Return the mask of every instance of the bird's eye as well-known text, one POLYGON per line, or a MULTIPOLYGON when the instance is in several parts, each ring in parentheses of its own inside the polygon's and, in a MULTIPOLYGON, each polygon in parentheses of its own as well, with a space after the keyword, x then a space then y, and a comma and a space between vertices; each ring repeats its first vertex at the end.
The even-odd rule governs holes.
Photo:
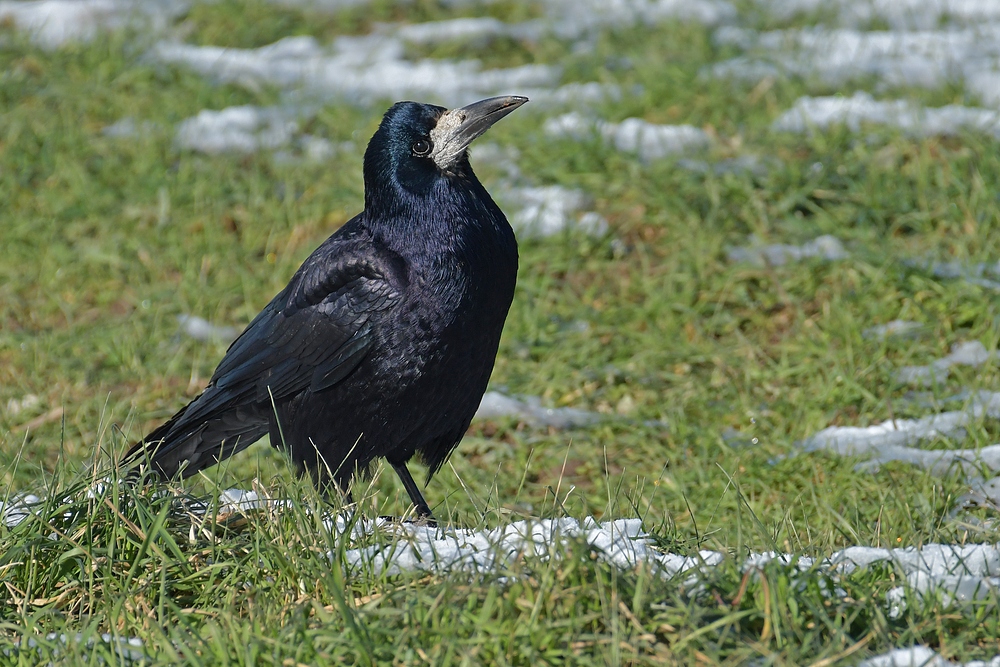
POLYGON ((419 139, 414 142, 411 148, 415 156, 422 157, 428 155, 432 149, 432 145, 430 141, 426 139, 419 139))

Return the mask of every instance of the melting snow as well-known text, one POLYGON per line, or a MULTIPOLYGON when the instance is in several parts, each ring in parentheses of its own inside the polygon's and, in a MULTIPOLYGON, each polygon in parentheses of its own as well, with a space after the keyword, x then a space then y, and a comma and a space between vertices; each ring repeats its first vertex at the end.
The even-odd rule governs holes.
POLYGON ((819 11, 836 11, 841 25, 864 26, 876 20, 887 23, 893 30, 914 29, 932 29, 948 23, 955 24, 975 25, 980 23, 1000 20, 1000 5, 994 0, 757 0, 757 4, 775 18, 782 21, 788 21, 799 15, 813 14, 819 11))
POLYGON ((519 153, 515 148, 486 143, 479 146, 474 145, 471 158, 474 163, 481 161, 492 164, 504 173, 504 179, 495 190, 495 196, 505 207, 515 211, 509 217, 513 227, 521 237, 545 237, 567 232, 577 231, 594 236, 602 236, 608 232, 608 223, 602 216, 591 210, 592 200, 583 191, 556 186, 530 186, 517 164, 519 153))
POLYGON ((0 516, 4 525, 10 528, 14 527, 18 525, 32 514, 33 509, 39 506, 44 501, 35 494, 23 494, 0 502, 0 516))
POLYGON ((429 44, 458 39, 487 40, 502 36, 532 40, 550 32, 564 39, 578 39, 601 27, 655 22, 673 18, 715 25, 735 17, 735 10, 728 2, 677 0, 587 0, 582 8, 579 0, 549 0, 543 6, 546 18, 509 25, 491 17, 463 18, 391 27, 383 26, 373 34, 358 37, 338 36, 328 50, 308 36, 289 37, 257 49, 236 49, 207 46, 200 47, 176 42, 162 41, 151 50, 151 57, 161 62, 183 64, 218 81, 242 83, 249 86, 272 85, 284 88, 299 88, 324 98, 335 96, 362 103, 379 100, 411 98, 439 100, 452 107, 477 97, 514 92, 528 96, 539 106, 600 101, 620 94, 617 86, 589 82, 556 86, 562 70, 554 66, 536 65, 483 71, 475 61, 420 60, 412 62, 405 57, 405 43, 429 44))
POLYGON ((27 394, 19 399, 13 398, 8 400, 6 407, 7 416, 11 417, 16 416, 22 412, 32 410, 41 404, 41 399, 36 394, 27 394))
POLYGON ((746 262, 761 266, 765 265, 782 266, 789 262, 800 261, 807 258, 819 258, 829 261, 845 259, 849 255, 840 240, 830 235, 823 235, 801 245, 777 244, 761 245, 755 237, 751 237, 751 243, 748 247, 732 248, 727 251, 727 256, 731 262, 746 262))
MULTIPOLYGON (((71 643, 76 644, 84 643, 88 648, 92 648, 95 644, 98 637, 105 644, 110 646, 118 659, 124 664, 130 664, 134 662, 144 662, 149 658, 142 652, 143 644, 141 639, 135 637, 129 638, 103 633, 98 636, 91 636, 85 641, 81 632, 72 636, 62 633, 51 632, 44 637, 46 642, 59 644, 65 646, 71 643)), ((25 649, 40 650, 41 646, 39 640, 31 636, 25 636, 16 642, 14 648, 3 649, 2 653, 6 656, 17 656, 22 655, 25 649)), ((99 658, 97 664, 104 664, 103 660, 99 658)))
POLYGON ((913 647, 893 650, 881 655, 876 656, 859 663, 858 667, 1000 667, 1000 656, 996 657, 989 661, 982 661, 976 660, 963 663, 956 663, 946 660, 930 648, 922 646, 913 647))
POLYGON ((1000 510, 1000 477, 996 477, 989 480, 974 484, 971 492, 960 497, 956 502, 956 506, 961 509, 978 506, 987 507, 991 508, 995 510, 1000 510))
POLYGON ((829 85, 840 85, 850 81, 873 77, 888 85, 934 88, 963 79, 970 92, 978 94, 987 102, 1000 99, 998 70, 1000 66, 1000 23, 989 23, 965 29, 913 31, 877 31, 867 32, 849 29, 830 30, 820 27, 763 32, 733 27, 720 28, 714 36, 718 43, 735 45, 755 55, 743 56, 714 65, 710 71, 717 76, 752 80, 781 73, 817 78, 829 85))
POLYGON ((121 139, 126 139, 138 137, 142 135, 154 132, 158 129, 157 125, 149 121, 137 122, 133 117, 126 117, 109 126, 102 128, 102 135, 112 138, 121 139))
POLYGON ((618 123, 612 123, 586 117, 574 112, 548 119, 544 125, 544 131, 551 136, 578 139, 586 139, 595 135, 601 137, 620 151, 638 154, 643 161, 651 161, 682 152, 707 148, 710 143, 708 135, 702 130, 689 125, 660 125, 650 123, 638 118, 630 118, 618 123))
POLYGON ((590 425, 600 420, 601 416, 595 413, 573 408, 542 408, 540 398, 530 397, 523 400, 510 397, 495 391, 487 391, 484 395, 479 408, 476 413, 475 419, 491 419, 507 417, 513 417, 535 425, 549 426, 560 429, 564 429, 590 425))
POLYGON ((54 49, 68 42, 92 40, 99 32, 127 27, 139 27, 145 25, 155 30, 163 30, 171 20, 184 12, 189 3, 179 0, 0 0, 0 22, 9 21, 20 30, 30 33, 34 41, 44 48, 54 49))
MULTIPOLYGON (((964 432, 964 427, 972 421, 983 417, 1000 418, 1000 392, 981 391, 976 393, 966 409, 945 412, 917 419, 896 419, 866 427, 830 426, 803 441, 802 446, 806 451, 828 450, 844 456, 858 456, 866 454, 879 455, 882 449, 889 447, 903 447, 937 437, 954 437, 964 432)), ((944 454, 946 450, 929 452, 935 454, 944 454)))
POLYGON ((570 231, 579 231, 596 236, 604 235, 608 229, 607 221, 595 212, 588 210, 592 200, 582 191, 556 186, 520 187, 500 188, 496 195, 499 200, 521 208, 510 215, 510 224, 522 237, 546 237, 570 231))
POLYGON ((604 27, 622 27, 638 24, 653 24, 671 19, 716 26, 733 20, 738 16, 734 6, 728 2, 716 0, 544 0, 543 7, 552 32, 562 39, 577 39, 604 27))
POLYGON ((540 21, 531 21, 515 24, 506 23, 491 17, 476 17, 474 18, 461 18, 412 24, 401 26, 396 33, 398 37, 408 42, 427 44, 453 40, 486 40, 501 37, 536 40, 543 35, 544 27, 540 21))
POLYGON ((974 367, 981 366, 996 358, 996 353, 988 351, 980 341, 970 341, 954 345, 950 354, 928 365, 922 366, 909 366, 899 369, 894 376, 898 383, 931 386, 945 381, 949 375, 951 366, 964 365, 974 367))
POLYGON ((291 7, 303 7, 317 10, 330 12, 343 10, 343 9, 361 6, 369 4, 370 0, 267 0, 274 4, 291 7))
POLYGON ((247 105, 227 108, 220 111, 203 110, 196 115, 181 122, 177 127, 176 140, 179 146, 212 154, 227 152, 253 153, 261 149, 274 149, 289 145, 299 128, 293 112, 273 107, 264 108, 247 105))
MULTIPOLYGON (((360 570, 382 573, 462 571, 498 575, 522 556, 561 558, 572 541, 582 541, 589 545, 597 557, 626 570, 645 563, 659 570, 666 577, 686 576, 685 584, 694 586, 702 575, 726 561, 725 554, 703 549, 693 556, 684 556, 658 550, 638 519, 624 519, 599 523, 593 519, 532 519, 513 522, 491 530, 476 530, 453 527, 432 527, 383 519, 354 521, 342 513, 323 520, 328 529, 342 535, 350 525, 352 539, 368 537, 377 531, 390 539, 377 544, 346 550, 346 563, 360 570)), ((953 606, 995 595, 1000 584, 1000 548, 995 545, 929 545, 890 549, 857 546, 843 549, 822 560, 770 552, 752 554, 742 563, 742 571, 756 570, 773 562, 807 572, 818 569, 833 581, 879 562, 889 564, 904 578, 907 584, 890 590, 884 603, 891 617, 899 617, 909 605, 926 599, 953 606)), ((230 489, 223 492, 215 505, 220 516, 261 511, 289 510, 291 501, 269 499, 253 491, 230 489)), ((0 515, 7 526, 14 527, 26 518, 40 499, 27 495, 0 507, 0 515)), ((141 648, 139 640, 125 640, 122 649, 141 648)), ((211 504, 205 503, 193 508, 195 514, 206 512, 211 504)), ((829 589, 831 595, 843 595, 843 590, 829 589)), ((889 659, 882 655, 871 660, 889 659)))
POLYGON ((496 529, 479 531, 454 528, 443 529, 412 524, 401 524, 396 527, 396 541, 386 546, 373 546, 350 550, 346 554, 348 564, 394 575, 406 571, 438 571, 459 570, 486 573, 497 573, 523 555, 542 557, 558 556, 569 540, 582 539, 595 548, 602 559, 626 569, 641 563, 656 565, 669 577, 692 570, 702 565, 717 566, 724 558, 717 552, 701 551, 696 559, 657 551, 641 527, 641 520, 631 519, 599 523, 589 518, 581 523, 574 519, 534 520, 517 521, 496 529))
POLYGON ((910 265, 929 272, 936 277, 948 279, 960 279, 975 285, 996 291, 1000 291, 1000 280, 985 277, 990 276, 1000 279, 1000 262, 967 264, 959 261, 935 262, 911 261, 910 265))
POLYGON ((872 339, 883 340, 894 337, 903 338, 915 337, 925 327, 921 324, 916 322, 900 320, 893 320, 885 324, 873 326, 868 328, 863 331, 862 336, 867 339, 872 339))
POLYGON ((1000 445, 991 445, 979 449, 933 450, 888 445, 879 448, 875 458, 858 468, 862 469, 875 470, 883 463, 898 461, 912 464, 923 468, 936 475, 943 475, 957 467, 970 476, 976 476, 981 465, 995 471, 1000 471, 1000 445))
MULTIPOLYGON (((377 530, 389 531, 390 542, 346 551, 347 562, 358 568, 393 574, 410 571, 467 571, 487 574, 500 572, 521 556, 560 557, 570 540, 584 540, 602 559, 627 570, 643 562, 657 567, 668 577, 689 573, 689 582, 696 582, 699 574, 726 561, 724 554, 702 549, 694 558, 661 551, 654 546, 637 518, 599 523, 589 517, 581 522, 574 519, 522 520, 491 530, 475 530, 452 527, 431 527, 382 519, 372 522, 357 522, 351 536, 360 538, 377 530)), ((912 547, 891 549, 856 546, 841 550, 822 560, 772 552, 752 554, 742 562, 743 572, 763 567, 771 562, 795 567, 802 572, 817 569, 835 579, 880 562, 892 565, 908 583, 890 591, 885 603, 891 615, 899 616, 908 604, 907 593, 914 593, 918 599, 939 596, 945 605, 961 604, 994 593, 1000 583, 1000 547, 993 545, 953 545, 929 544, 919 548, 912 547)), ((256 493, 231 489, 220 498, 220 513, 249 511, 263 507, 282 508, 282 501, 267 501, 263 505, 256 493)), ((331 530, 343 533, 348 522, 340 515, 325 522, 331 530)), ((837 588, 831 594, 843 594, 837 588)))
POLYGON ((880 464, 892 461, 902 461, 922 467, 937 475, 945 474, 956 466, 972 478, 977 478, 980 465, 995 471, 1000 471, 1000 444, 988 446, 978 449, 950 449, 926 450, 910 446, 920 442, 936 438, 954 439, 962 436, 968 423, 983 417, 1000 418, 1000 392, 981 391, 975 394, 966 409, 945 412, 916 419, 895 419, 865 427, 835 426, 829 427, 804 440, 801 445, 805 451, 828 450, 843 456, 871 456, 870 460, 860 466, 861 469, 876 470, 880 464))
MULTIPOLYGON (((620 27, 642 23, 650 24, 671 19, 715 25, 735 19, 737 10, 729 3, 722 0, 548 0, 542 4, 545 18, 516 24, 507 24, 491 18, 464 18, 407 26, 400 30, 399 38, 421 43, 460 39, 488 39, 505 36, 521 39, 536 39, 546 34, 553 34, 563 39, 578 39, 586 37, 603 27, 620 27)), ((138 27, 149 24, 157 31, 167 27, 172 19, 181 16, 189 3, 178 0, 6 0, 0 3, 0 20, 9 19, 17 28, 31 33, 38 42, 48 48, 55 48, 69 41, 93 39, 100 32, 129 26, 138 27)), ((367 4, 369 0, 270 0, 276 4, 332 11, 367 4)))
MULTIPOLYGON (((272 107, 239 106, 216 111, 205 110, 179 123, 176 140, 179 146, 211 154, 226 152, 251 153, 260 150, 297 146, 307 158, 316 161, 327 159, 337 148, 325 139, 304 135, 298 136, 299 119, 305 120, 312 114, 311 110, 272 107)), ((490 144, 485 149, 475 148, 473 160, 492 161, 506 172, 506 183, 496 189, 496 197, 515 211, 509 216, 512 225, 522 237, 545 237, 569 231, 576 231, 595 236, 606 235, 609 226, 603 217, 591 210, 592 200, 583 191, 556 186, 512 185, 525 179, 516 163, 517 152, 490 144)), ((292 159, 284 153, 275 153, 277 159, 292 159)))
POLYGON ((189 45, 176 42, 161 42, 154 47, 150 56, 161 62, 182 64, 221 82, 237 82, 253 86, 264 84, 286 88, 301 87, 322 97, 336 96, 365 103, 377 100, 410 98, 443 100, 450 106, 466 102, 472 98, 555 85, 560 75, 559 69, 551 66, 530 65, 506 69, 483 70, 474 61, 405 60, 402 41, 388 36, 375 34, 361 37, 338 37, 329 50, 322 48, 314 38, 306 36, 289 37, 256 49, 242 49, 189 45))
POLYGON ((235 327, 214 325, 202 318, 186 314, 177 315, 177 320, 183 333, 199 341, 205 341, 216 340, 226 342, 234 340, 241 331, 235 327))
POLYGON ((781 115, 772 125, 775 130, 802 133, 815 129, 825 129, 841 123, 856 133, 865 123, 887 125, 917 136, 942 135, 955 135, 965 131, 978 131, 1000 138, 1000 112, 954 105, 937 108, 920 107, 906 100, 876 101, 869 93, 857 92, 851 97, 832 96, 828 97, 800 97, 792 108, 781 115))
POLYGON ((557 107, 590 105, 611 100, 620 100, 623 94, 619 86, 608 83, 586 82, 572 82, 554 88, 526 90, 522 93, 530 97, 533 107, 543 109, 557 107))

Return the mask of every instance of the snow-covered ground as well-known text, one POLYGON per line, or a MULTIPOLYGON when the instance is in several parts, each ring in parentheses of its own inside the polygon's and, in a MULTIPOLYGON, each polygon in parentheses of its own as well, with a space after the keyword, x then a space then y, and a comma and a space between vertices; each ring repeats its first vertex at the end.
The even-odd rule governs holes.
MULTIPOLYGON (((686 557, 656 548, 638 518, 601 522, 590 519, 537 519, 516 521, 494 529, 476 530, 451 527, 435 527, 388 520, 359 521, 342 514, 329 516, 324 522, 328 529, 340 534, 350 531, 352 537, 380 537, 375 544, 346 550, 347 565, 360 571, 380 573, 463 571, 498 576, 523 556, 547 559, 564 557, 571 543, 586 543, 594 556, 625 570, 644 564, 665 577, 683 577, 690 589, 697 591, 699 579, 726 561, 728 555, 707 549, 686 557)), ((834 584, 843 577, 877 563, 887 564, 897 572, 902 584, 890 590, 882 603, 889 617, 898 617, 908 606, 927 598, 955 608, 995 593, 1000 586, 1000 547, 993 545, 955 545, 929 544, 920 547, 890 549, 859 546, 846 548, 821 559, 769 552, 750 554, 740 565, 744 571, 757 570, 772 562, 801 572, 822 573, 834 584)), ((263 497, 254 491, 231 489, 222 493, 215 505, 220 518, 259 512, 280 512, 289 510, 289 501, 263 497)), ((0 505, 0 517, 9 528, 27 519, 42 500, 27 495, 0 505)), ((936 659, 931 649, 915 647, 868 659, 867 665, 922 665, 926 662, 904 662, 904 658, 936 659)), ((131 657, 140 655, 141 643, 133 639, 121 644, 131 657)), ((992 663, 970 662, 966 666, 1000 664, 1000 657, 992 663)), ((844 595, 834 586, 829 595, 844 595)), ((952 665, 945 661, 925 664, 952 665)))

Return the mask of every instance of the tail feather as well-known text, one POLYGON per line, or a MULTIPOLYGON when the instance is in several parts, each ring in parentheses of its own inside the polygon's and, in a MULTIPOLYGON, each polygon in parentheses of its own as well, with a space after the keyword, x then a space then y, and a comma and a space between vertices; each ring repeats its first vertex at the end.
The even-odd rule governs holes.
POLYGON ((193 419, 187 417, 191 412, 202 413, 201 410, 190 410, 203 397, 199 397, 183 408, 168 420, 130 448, 124 459, 126 465, 132 467, 148 462, 149 469, 165 479, 179 475, 186 478, 239 452, 268 433, 268 422, 247 406, 237 406, 193 419))

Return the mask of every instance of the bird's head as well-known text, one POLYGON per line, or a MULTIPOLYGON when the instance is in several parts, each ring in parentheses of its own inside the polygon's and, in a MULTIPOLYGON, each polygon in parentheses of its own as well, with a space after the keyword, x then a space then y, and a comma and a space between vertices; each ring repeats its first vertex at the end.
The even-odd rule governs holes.
POLYGON ((368 145, 364 159, 364 169, 367 209, 374 196, 385 197, 384 187, 400 187, 413 194, 427 192, 440 177, 466 177, 472 174, 468 161, 467 149, 471 142, 484 133, 496 122, 528 101, 524 96, 502 96, 487 99, 459 108, 448 110, 437 106, 413 102, 400 102, 389 108, 368 145))

